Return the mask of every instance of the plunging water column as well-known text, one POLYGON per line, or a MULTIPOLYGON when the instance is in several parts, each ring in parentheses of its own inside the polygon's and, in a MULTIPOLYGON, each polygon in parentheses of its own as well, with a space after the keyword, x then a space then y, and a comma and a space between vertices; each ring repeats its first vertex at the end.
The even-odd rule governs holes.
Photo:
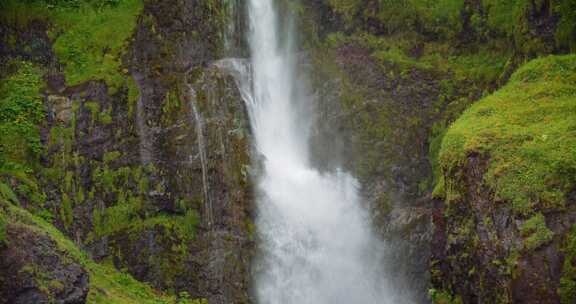
POLYGON ((309 105, 311 101, 299 92, 297 63, 291 45, 292 37, 289 26, 280 26, 274 0, 249 0, 248 7, 250 31, 251 69, 236 69, 244 74, 240 84, 250 117, 256 149, 260 155, 257 159, 262 162, 263 172, 257 181, 258 203, 257 227, 260 241, 255 273, 255 295, 259 304, 334 304, 395 303, 388 291, 379 264, 380 243, 372 235, 368 218, 359 202, 357 181, 348 174, 335 168, 331 174, 323 174, 314 169, 309 159, 309 131, 312 124, 309 105))

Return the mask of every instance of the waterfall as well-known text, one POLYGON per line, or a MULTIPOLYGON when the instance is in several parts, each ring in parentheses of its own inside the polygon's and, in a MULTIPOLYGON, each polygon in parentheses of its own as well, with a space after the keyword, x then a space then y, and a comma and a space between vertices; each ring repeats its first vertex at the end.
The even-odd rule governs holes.
POLYGON ((258 197, 258 213, 256 222, 259 242, 259 252, 255 262, 254 277, 254 291, 257 302, 261 304, 335 304, 410 303, 393 295, 387 283, 381 260, 386 246, 373 235, 369 216, 362 206, 358 192, 359 185, 351 175, 337 168, 330 173, 322 173, 315 169, 309 158, 310 130, 313 124, 310 105, 313 101, 303 90, 302 79, 294 49, 289 18, 278 19, 274 0, 248 0, 250 60, 249 64, 236 60, 222 60, 218 65, 233 70, 247 108, 253 133, 255 147, 258 154, 254 159, 262 162, 262 171, 256 182, 258 197))

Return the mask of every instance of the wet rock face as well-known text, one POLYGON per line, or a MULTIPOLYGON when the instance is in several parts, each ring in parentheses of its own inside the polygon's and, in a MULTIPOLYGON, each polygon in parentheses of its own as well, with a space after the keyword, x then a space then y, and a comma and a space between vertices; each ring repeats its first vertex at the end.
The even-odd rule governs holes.
MULTIPOLYGON (((489 12, 481 0, 466 0, 458 16, 462 25, 456 40, 447 42, 418 26, 413 30, 420 33, 416 42, 401 52, 413 63, 399 63, 389 58, 380 59, 374 51, 397 47, 403 43, 394 35, 388 35, 382 26, 387 20, 371 20, 369 16, 355 16, 343 26, 336 10, 326 1, 311 1, 307 6, 314 17, 307 19, 304 31, 311 28, 313 40, 310 52, 314 62, 313 79, 318 83, 319 115, 314 154, 319 165, 325 166, 332 156, 360 179, 366 199, 372 209, 378 231, 396 248, 389 259, 396 262, 392 267, 399 277, 408 277, 410 287, 421 291, 419 301, 429 301, 426 291, 430 288, 429 269, 434 289, 442 285, 452 294, 463 294, 464 303, 495 303, 506 299, 520 303, 557 303, 561 300, 556 294, 563 265, 563 238, 556 238, 533 251, 517 253, 512 250, 525 239, 518 231, 521 222, 503 202, 496 202, 482 183, 486 160, 477 157, 470 160, 470 166, 449 175, 469 181, 466 185, 468 196, 461 206, 447 206, 442 202, 434 201, 429 193, 433 184, 433 168, 435 141, 443 136, 438 128, 445 128, 485 92, 489 92, 505 82, 522 61, 528 58, 561 51, 554 40, 559 15, 551 10, 551 1, 541 1, 526 3, 524 20, 516 26, 514 34, 518 41, 505 41, 515 52, 501 75, 490 83, 470 77, 464 78, 454 75, 452 71, 434 67, 422 68, 427 40, 449 44, 456 49, 476 48, 487 41, 498 40, 498 33, 482 31, 480 27, 475 27, 472 19, 502 12, 489 12), (380 39, 385 40, 386 47, 375 46, 380 39), (314 20, 330 20, 318 26, 314 20), (361 42, 366 35, 373 44, 361 42), (530 289, 530 293, 523 293, 521 288, 530 289), (335 35, 322 41, 330 32, 335 35), (511 256, 517 256, 512 264, 509 260, 511 256)), ((546 223, 556 235, 565 235, 570 226, 570 215, 546 215, 546 223)), ((361 11, 371 12, 368 2, 355 4, 361 11)), ((400 36, 415 34, 399 31, 400 36)))
POLYGON ((80 265, 73 261, 62 252, 58 250, 55 243, 48 237, 26 226, 18 224, 12 224, 7 226, 7 238, 6 243, 10 246, 0 247, 0 271, 2 275, 0 279, 0 303, 13 304, 46 303, 78 304, 85 303, 89 288, 89 279, 88 274, 80 265))
MULTIPOLYGON (((248 303, 249 261, 253 247, 252 199, 250 183, 249 130, 242 100, 233 78, 212 64, 224 54, 222 35, 227 21, 220 1, 146 1, 131 39, 127 43, 121 71, 122 85, 113 89, 104 81, 95 79, 67 87, 64 75, 51 51, 50 41, 45 33, 47 25, 31 25, 17 40, 17 49, 0 44, 0 56, 2 60, 16 54, 50 67, 43 92, 47 117, 41 129, 41 139, 46 151, 41 160, 42 168, 37 175, 39 185, 46 194, 45 208, 51 222, 97 261, 113 261, 117 269, 125 269, 137 279, 167 291, 187 291, 192 298, 206 298, 212 303, 248 303), (24 44, 37 44, 30 54, 23 54, 24 44)), ((26 276, 13 276, 15 285, 5 290, 26 296, 22 290, 33 290, 27 299, 35 304, 47 299, 42 287, 35 287, 26 276)), ((0 252, 15 259, 26 249, 12 241, 7 250, 0 252)), ((35 267, 46 259, 26 256, 24 261, 35 267)), ((76 271, 73 263, 53 266, 68 272, 76 271)), ((76 299, 67 289, 57 297, 76 299)), ((11 29, 0 26, 0 35, 11 35, 11 29)), ((33 205, 22 199, 23 206, 32 209, 33 205)), ((19 273, 17 269, 7 264, 10 272, 19 273)), ((49 241, 35 238, 42 245, 49 241)), ((10 294, 10 300, 22 296, 10 294)), ((88 280, 85 275, 74 280, 88 280)), ((66 288, 73 283, 62 281, 66 288)), ((30 233, 21 236, 32 238, 30 233)))
POLYGON ((200 255, 206 258, 204 266, 205 278, 199 286, 216 294, 214 303, 248 303, 249 299, 248 295, 250 276, 250 259, 254 246, 253 225, 252 221, 254 205, 251 182, 250 135, 247 116, 240 95, 233 78, 212 65, 207 72, 193 83, 197 93, 196 100, 200 113, 204 119, 207 170, 208 194, 210 214, 214 220, 202 238, 206 245, 201 247, 200 255))
POLYGON ((159 169, 155 180, 166 185, 162 192, 154 192, 153 205, 166 204, 162 210, 177 214, 184 212, 175 198, 189 200, 198 214, 197 223, 187 223, 196 226, 192 235, 183 234, 178 227, 156 223, 111 234, 108 245, 119 253, 113 256, 117 267, 126 269, 137 278, 164 289, 187 290, 193 297, 205 297, 214 303, 244 303, 248 301, 249 263, 253 245, 251 230, 252 199, 248 173, 250 164, 249 151, 249 133, 241 99, 233 79, 211 65, 205 69, 199 68, 195 79, 189 74, 189 83, 182 86, 191 89, 179 92, 180 107, 163 113, 167 115, 159 118, 164 126, 154 129, 151 139, 157 141, 158 145, 151 160, 159 169), (196 108, 198 116, 194 115, 192 107, 196 108), (197 118, 202 120, 201 124, 195 123, 197 118), (205 159, 200 158, 203 152, 205 159))
POLYGON ((487 166, 488 158, 477 155, 470 155, 465 166, 450 174, 458 177, 466 194, 462 199, 448 204, 441 202, 435 202, 440 207, 434 217, 434 236, 432 244, 432 283, 435 287, 451 291, 460 296, 464 303, 561 303, 558 291, 566 255, 565 247, 566 237, 576 219, 576 212, 573 199, 567 202, 568 210, 545 215, 546 226, 557 236, 534 247, 526 246, 526 236, 521 233, 521 225, 524 221, 514 214, 507 202, 495 200, 493 192, 488 188, 483 179, 487 166))
MULTIPOLYGON (((360 179, 366 203, 372 211, 377 230, 383 238, 387 239, 393 249, 386 258, 392 271, 398 275, 398 289, 417 290, 414 302, 427 302, 429 243, 431 236, 431 220, 432 206, 426 192, 426 181, 432 174, 428 154, 428 140, 432 124, 438 118, 437 101, 441 92, 441 82, 446 76, 435 72, 410 68, 404 71, 393 65, 382 66, 372 58, 369 50, 357 45, 347 44, 334 50, 334 57, 330 59, 341 73, 327 75, 315 74, 322 84, 318 93, 320 114, 316 142, 313 148, 321 166, 338 150, 334 159, 341 162, 360 179)), ((325 62, 316 63, 316 73, 327 68, 331 71, 330 64, 325 62)))
POLYGON ((178 214, 182 212, 179 203, 184 202, 192 206, 199 216, 194 236, 180 240, 171 240, 169 229, 149 228, 141 233, 148 238, 133 237, 128 242, 122 234, 114 236, 115 242, 123 253, 129 255, 131 250, 142 248, 143 252, 155 252, 157 247, 171 249, 173 242, 185 244, 185 253, 166 258, 179 270, 165 270, 137 255, 118 264, 134 270, 136 277, 162 287, 188 290, 193 297, 205 297, 212 303, 243 303, 248 301, 249 260, 253 244, 251 240, 251 218, 252 202, 248 171, 250 163, 247 119, 239 92, 233 79, 214 66, 213 62, 224 53, 221 38, 223 21, 208 4, 193 1, 173 3, 159 1, 146 7, 132 47, 131 71, 140 92, 135 119, 138 125, 140 148, 145 147, 146 156, 140 161, 157 168, 151 178, 152 183, 164 186, 150 194, 151 199, 161 212, 178 214), (165 272, 178 271, 174 278, 168 279, 165 272), (166 285, 172 281, 174 286, 166 285))

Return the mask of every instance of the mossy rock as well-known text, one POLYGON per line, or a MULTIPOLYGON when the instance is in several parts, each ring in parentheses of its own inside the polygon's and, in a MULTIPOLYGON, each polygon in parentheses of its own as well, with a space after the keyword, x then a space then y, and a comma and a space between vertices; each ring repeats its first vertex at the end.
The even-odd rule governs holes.
MULTIPOLYGON (((486 184, 495 192, 495 201, 504 200, 510 202, 515 212, 521 215, 528 216, 538 209, 546 211, 564 210, 568 192, 574 189, 576 183, 576 54, 563 56, 551 56, 535 60, 525 65, 516 72, 506 86, 494 94, 476 103, 459 118, 449 129, 444 137, 439 155, 439 159, 443 172, 447 174, 465 163, 469 155, 476 154, 484 155, 490 159, 485 179, 486 184)), ((451 176, 444 176, 444 184, 450 182, 451 176)))
POLYGON ((474 104, 445 132, 438 155, 440 175, 434 195, 444 200, 444 224, 438 220, 439 232, 447 237, 446 248, 438 248, 438 259, 455 252, 467 257, 469 267, 474 266, 474 272, 463 265, 461 261, 448 258, 441 261, 442 266, 434 266, 434 271, 450 283, 465 302, 478 297, 488 297, 493 294, 504 295, 494 300, 499 303, 522 302, 532 299, 556 304, 561 298, 572 299, 572 264, 564 262, 563 280, 552 270, 562 268, 563 254, 570 255, 571 237, 567 230, 573 223, 574 190, 576 185, 576 55, 543 57, 527 63, 511 76, 509 83, 499 90, 474 104), (566 240, 565 253, 561 253, 561 240, 566 240), (473 240, 470 246, 462 243, 467 240, 473 240), (459 278, 470 277, 466 283, 459 278), (451 270, 441 268, 448 264, 451 270))
MULTIPOLYGON (((15 280, 10 284, 24 284, 27 279, 33 284, 37 301, 57 300, 61 297, 74 295, 90 303, 116 303, 120 304, 135 303, 168 304, 177 302, 174 297, 165 296, 147 285, 137 281, 127 274, 120 272, 112 267, 96 263, 92 260, 58 230, 40 218, 3 200, 0 200, 0 213, 6 220, 5 224, 8 248, 0 249, 0 254, 7 254, 16 263, 11 263, 5 267, 15 267, 18 274, 22 280, 15 280)), ((9 292, 16 294, 2 296, 1 302, 23 295, 17 294, 18 290, 2 290, 2 293, 9 292)), ((3 270, 0 274, 0 281, 5 282, 7 273, 3 270)))

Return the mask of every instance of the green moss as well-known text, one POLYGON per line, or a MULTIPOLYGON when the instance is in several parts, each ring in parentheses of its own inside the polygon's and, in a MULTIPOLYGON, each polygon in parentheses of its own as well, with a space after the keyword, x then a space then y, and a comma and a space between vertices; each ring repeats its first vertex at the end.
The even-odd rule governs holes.
POLYGON ((151 227, 160 226, 164 227, 172 231, 182 240, 190 240, 194 238, 197 226, 199 223, 199 218, 198 213, 194 210, 188 210, 184 216, 174 215, 161 215, 141 221, 133 222, 130 229, 135 237, 137 236, 139 231, 142 231, 151 227))
MULTIPOLYGON (((440 152, 442 141, 446 133, 447 129, 443 124, 437 124, 432 125, 431 138, 429 145, 429 157, 431 161, 432 170, 433 176, 433 184, 437 185, 441 184, 443 188, 443 180, 441 183, 439 182, 441 178, 443 179, 439 162, 438 161, 438 156, 440 152)), ((434 192, 442 192, 438 190, 434 192)))
POLYGON ((76 198, 76 203, 83 203, 85 200, 85 192, 83 188, 84 187, 78 187, 78 191, 77 189, 75 200, 76 198))
POLYGON ((447 173, 464 164, 470 154, 484 155, 490 159, 485 181, 495 192, 496 200, 506 200, 512 203, 515 212, 526 215, 530 214, 536 206, 545 209, 563 209, 566 191, 575 185, 576 155, 576 54, 565 56, 551 56, 530 62, 517 71, 506 86, 492 95, 476 103, 468 110, 450 127, 443 140, 439 158, 445 178, 445 184, 458 182, 446 177, 447 173))
POLYGON ((16 187, 17 196, 23 197, 35 206, 41 206, 45 203, 46 199, 46 194, 41 191, 35 181, 30 181, 30 183, 21 183, 18 185, 16 187))
POLYGON ((152 255, 144 249, 144 251, 138 253, 138 257, 154 268, 159 269, 161 279, 165 285, 173 286, 175 281, 181 274, 181 270, 186 267, 186 261, 188 260, 189 250, 187 244, 194 237, 196 226, 199 222, 197 213, 190 209, 184 216, 164 215, 157 216, 139 221, 133 221, 122 234, 127 234, 134 241, 139 240, 143 234, 149 234, 150 231, 154 232, 155 245, 164 248, 161 253, 157 253, 153 248, 155 254, 152 255))
POLYGON ((139 221, 138 213, 138 206, 127 203, 123 203, 103 210, 95 210, 93 216, 94 224, 94 230, 98 238, 123 230, 130 226, 134 223, 139 221))
POLYGON ((432 290, 429 290, 430 297, 432 301, 433 304, 462 304, 463 302, 460 296, 455 296, 451 295, 448 291, 441 291, 434 289, 430 289, 432 290))
POLYGON ((511 0, 482 0, 482 5, 487 9, 487 23, 490 28, 510 35, 514 34, 518 27, 525 26, 522 18, 529 4, 527 1, 511 0))
MULTIPOLYGON (((97 264, 84 253, 70 240, 54 227, 42 219, 31 214, 27 211, 10 204, 0 199, 0 212, 6 212, 6 219, 11 223, 18 223, 37 233, 45 235, 55 241, 60 251, 65 253, 65 257, 81 264, 88 272, 90 276, 90 288, 87 302, 97 304, 101 303, 130 304, 174 304, 177 302, 175 297, 166 296, 143 283, 137 281, 127 274, 120 272, 109 265, 97 264)), ((46 281, 46 286, 50 287, 50 282, 46 281)), ((32 264, 28 269, 34 271, 32 264)), ((193 301, 192 303, 202 303, 193 301)))
POLYGON ((139 193, 144 194, 148 193, 149 187, 149 180, 147 176, 146 175, 142 175, 142 176, 138 181, 138 185, 139 193))
POLYGON ((165 97, 163 101, 162 110, 162 121, 164 125, 169 125, 174 124, 177 120, 179 116, 182 113, 181 108, 183 104, 179 97, 180 94, 177 86, 167 92, 165 97))
POLYGON ((66 193, 63 193, 62 196, 61 200, 60 213, 61 219, 67 229, 73 222, 73 208, 72 201, 66 193))
POLYGON ((116 191, 115 182, 115 176, 114 171, 109 169, 107 165, 103 169, 102 173, 102 177, 101 182, 102 180, 102 186, 105 192, 112 192, 116 191))
POLYGON ((103 125, 110 125, 113 121, 113 119, 111 113, 112 109, 110 108, 107 109, 100 113, 99 120, 103 125))
POLYGON ((89 111, 91 115, 91 125, 94 126, 97 120, 98 121, 99 120, 100 108, 100 104, 96 102, 93 102, 89 101, 89 102, 84 103, 84 105, 89 111))
MULTIPOLYGON (((461 0, 443 0, 439 1, 421 0, 372 1, 346 0, 327 0, 337 16, 341 17, 345 26, 345 31, 349 33, 364 31, 392 36, 406 37, 421 35, 417 41, 421 44, 440 43, 457 48, 456 57, 460 56, 459 52, 470 52, 474 53, 485 48, 513 53, 523 59, 553 52, 555 48, 574 51, 576 47, 576 3, 572 0, 535 1, 515 0, 482 0, 473 2, 461 0), (552 24, 558 19, 555 29, 556 46, 549 43, 537 29, 539 20, 535 21, 535 15, 552 24)), ((471 73, 480 78, 494 78, 493 74, 500 67, 479 62, 481 68, 471 73)), ((398 49, 393 49, 380 54, 381 58, 406 59, 398 49)), ((432 53, 439 58, 448 60, 452 53, 439 50, 432 53)), ((494 58, 489 56, 482 59, 490 61, 494 58)))
POLYGON ((133 116, 137 101, 140 95, 139 89, 136 84, 133 78, 129 77, 127 80, 128 94, 128 116, 131 117, 133 116))
POLYGON ((562 0, 558 1, 554 1, 554 12, 560 15, 561 17, 557 27, 556 34, 556 40, 558 45, 568 47, 572 52, 576 51, 576 2, 569 0, 562 0))
POLYGON ((0 199, 3 199, 11 202, 16 204, 20 204, 20 202, 17 196, 14 192, 11 187, 4 183, 0 182, 0 199))
POLYGON ((114 161, 122 156, 122 153, 119 151, 110 151, 112 152, 108 152, 104 153, 103 160, 105 164, 109 164, 109 163, 114 161))
POLYGON ((27 26, 32 21, 47 21, 48 19, 46 12, 47 7, 44 5, 29 5, 33 1, 10 0, 5 0, 0 3, 0 19, 7 24, 14 26, 18 28, 23 28, 27 26))
POLYGON ((573 225, 567 234, 564 246, 563 251, 565 255, 564 259, 564 263, 562 271, 562 275, 560 281, 559 295, 560 295, 562 304, 567 304, 576 303, 576 225, 573 225))
MULTIPOLYGON (((349 35, 345 35, 341 33, 330 33, 326 39, 326 48, 335 48, 345 45, 361 46, 372 52, 371 56, 384 66, 385 70, 391 72, 390 65, 394 66, 401 75, 413 69, 422 71, 437 72, 451 76, 450 84, 451 88, 463 81, 469 82, 473 81, 478 85, 486 86, 499 80, 506 69, 508 62, 512 56, 512 52, 509 46, 500 45, 498 40, 469 49, 455 46, 450 40, 429 41, 423 36, 413 33, 404 33, 387 36, 374 35, 366 32, 359 32, 349 35), (421 54, 416 57, 412 54, 415 49, 420 49, 421 54)), ((445 98, 452 96, 454 92, 445 91, 441 92, 445 98)))
POLYGON ((121 167, 116 170, 115 173, 115 183, 119 185, 120 188, 126 188, 130 180, 131 174, 131 169, 132 168, 124 166, 126 167, 121 167))
POLYGON ((128 38, 131 36, 136 24, 137 17, 141 12, 143 5, 142 0, 86 1, 49 1, 45 0, 29 1, 15 1, 9 0, 1 7, 7 21, 20 27, 24 27, 33 20, 43 20, 51 25, 49 34, 53 41, 53 49, 58 58, 63 65, 67 84, 71 86, 79 84, 88 80, 105 80, 113 92, 125 84, 127 71, 122 70, 121 56, 126 48, 128 38))
POLYGON ((554 235, 554 234, 551 230, 547 228, 544 217, 540 212, 532 217, 522 224, 520 228, 520 232, 524 239, 524 248, 528 250, 534 250, 551 241, 554 235))
POLYGON ((68 192, 72 192, 73 190, 73 184, 74 176, 74 172, 70 171, 69 170, 66 174, 64 178, 64 182, 63 187, 64 185, 63 191, 68 192))
POLYGON ((29 168, 36 165, 38 157, 43 150, 41 143, 38 125, 44 120, 44 109, 40 90, 43 85, 41 69, 28 62, 18 61, 9 63, 7 69, 16 71, 0 82, 0 167, 7 167, 12 168, 19 166, 25 166, 29 168))
POLYGON ((573 51, 576 46, 576 3, 571 0, 537 1, 532 2, 519 0, 483 0, 482 3, 486 10, 487 24, 489 28, 506 34, 511 37, 515 38, 517 45, 525 51, 538 51, 538 47, 534 47, 540 43, 535 37, 531 37, 529 26, 529 21, 527 16, 531 10, 541 11, 545 9, 545 3, 548 2, 551 6, 551 10, 544 13, 555 14, 560 17, 556 30, 556 35, 557 45, 571 48, 573 51))
POLYGON ((101 79, 106 81, 113 90, 118 89, 125 81, 121 66, 121 56, 126 46, 126 42, 136 25, 136 19, 142 8, 142 2, 138 0, 114 1, 118 4, 113 7, 105 7, 98 9, 83 4, 78 8, 59 8, 52 10, 54 25, 53 34, 56 38, 53 48, 57 56, 65 65, 66 80, 68 85, 75 85, 91 79, 101 79))
POLYGON ((462 26, 460 18, 460 12, 464 4, 464 0, 442 0, 438 1, 418 0, 382 1, 340 0, 328 0, 329 3, 337 13, 341 14, 348 26, 353 26, 357 22, 365 21, 368 19, 375 19, 382 23, 383 27, 390 33, 401 31, 411 31, 417 29, 418 26, 425 26, 427 30, 434 31, 449 37, 455 35, 462 26))
POLYGON ((75 141, 75 131, 73 127, 66 128, 58 126, 50 128, 50 136, 48 144, 48 147, 57 151, 57 152, 51 155, 51 163, 52 169, 44 169, 44 172, 49 174, 53 182, 62 185, 66 176, 64 170, 76 161, 79 161, 78 157, 75 157, 73 153, 73 149, 75 141))

